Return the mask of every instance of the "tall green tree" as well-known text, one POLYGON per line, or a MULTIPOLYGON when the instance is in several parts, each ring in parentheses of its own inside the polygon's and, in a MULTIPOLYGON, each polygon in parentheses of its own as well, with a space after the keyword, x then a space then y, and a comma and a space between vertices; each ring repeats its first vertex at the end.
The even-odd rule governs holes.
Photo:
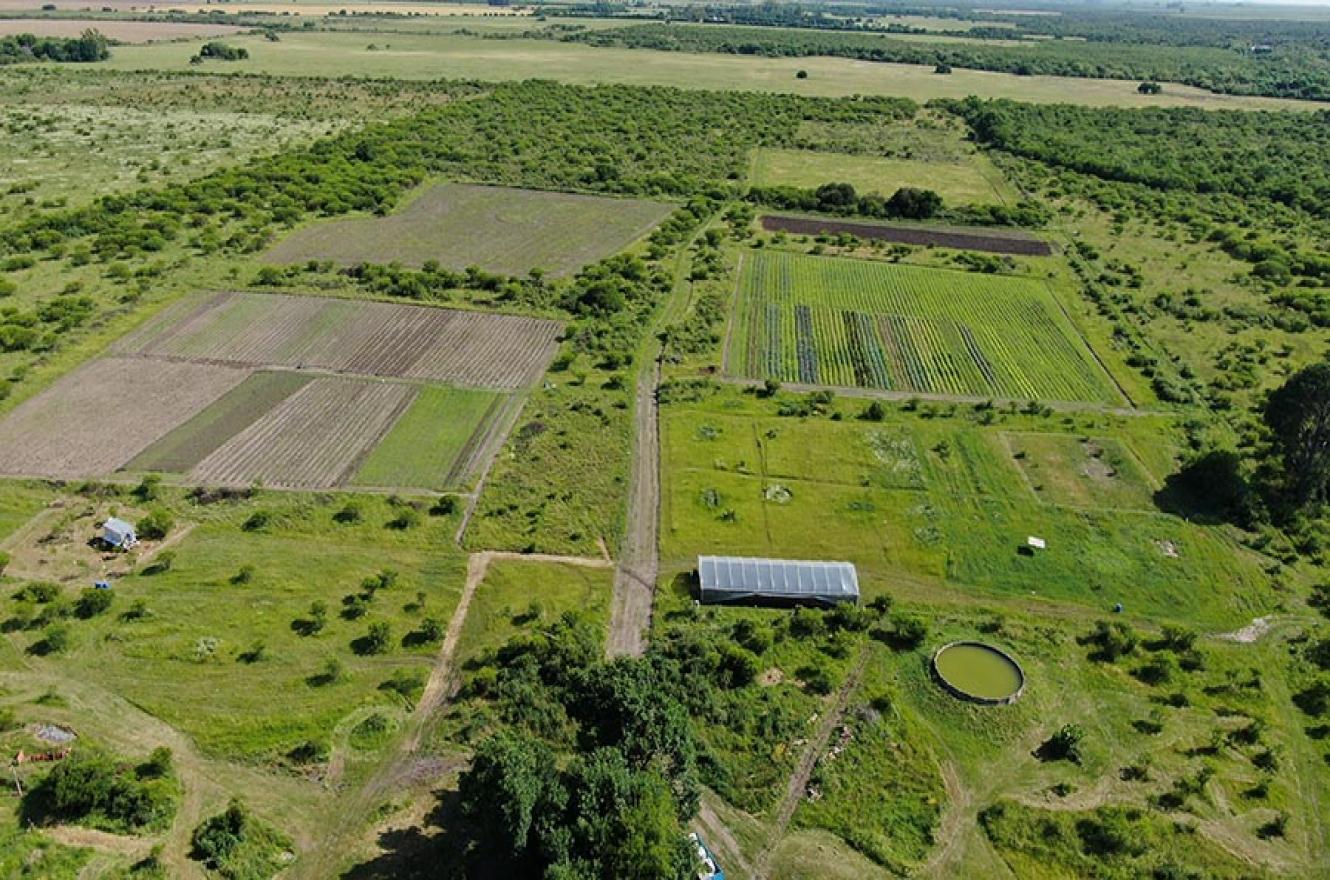
POLYGON ((1299 371, 1269 395, 1264 412, 1264 420, 1271 433, 1272 442, 1282 461, 1287 487, 1298 504, 1318 504, 1325 501, 1330 480, 1330 363, 1318 363, 1299 371))

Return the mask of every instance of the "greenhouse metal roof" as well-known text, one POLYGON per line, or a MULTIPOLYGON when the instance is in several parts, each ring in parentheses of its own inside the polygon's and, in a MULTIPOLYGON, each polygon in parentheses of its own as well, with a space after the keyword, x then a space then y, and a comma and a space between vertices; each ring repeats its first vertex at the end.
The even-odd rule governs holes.
POLYGON ((855 601, 860 597, 856 567, 849 562, 786 560, 740 557, 702 556, 697 559, 702 601, 714 602, 768 599, 795 602, 830 602, 855 601))

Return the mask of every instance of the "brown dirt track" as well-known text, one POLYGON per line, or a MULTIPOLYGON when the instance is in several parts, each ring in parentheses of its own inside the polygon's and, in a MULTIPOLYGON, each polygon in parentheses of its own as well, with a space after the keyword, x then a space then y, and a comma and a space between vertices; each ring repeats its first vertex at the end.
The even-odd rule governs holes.
POLYGON ((1052 254, 1052 248, 1047 242, 1014 230, 935 228, 841 221, 837 220, 775 215, 765 215, 760 218, 763 228, 768 231, 810 235, 848 233, 862 238, 914 245, 943 247, 993 253, 1029 256, 1046 256, 1052 254))
POLYGON ((105 357, 85 365, 18 407, 0 421, 0 474, 68 478, 108 474, 125 464, 155 440, 196 414, 249 376, 249 369, 196 363, 146 361, 132 358, 105 357))

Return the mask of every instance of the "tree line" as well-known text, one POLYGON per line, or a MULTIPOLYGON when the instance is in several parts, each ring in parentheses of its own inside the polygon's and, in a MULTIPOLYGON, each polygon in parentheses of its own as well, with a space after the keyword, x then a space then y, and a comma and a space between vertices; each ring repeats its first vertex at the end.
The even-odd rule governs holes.
POLYGON ((0 36, 0 65, 34 61, 70 62, 83 63, 102 61, 110 57, 109 42, 100 32, 88 28, 81 36, 73 38, 53 37, 41 37, 31 34, 0 36))

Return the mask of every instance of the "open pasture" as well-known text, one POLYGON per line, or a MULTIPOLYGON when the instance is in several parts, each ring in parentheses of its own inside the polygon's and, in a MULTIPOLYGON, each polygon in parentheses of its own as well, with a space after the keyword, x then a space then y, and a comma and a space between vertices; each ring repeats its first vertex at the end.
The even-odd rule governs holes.
POLYGON ((343 265, 396 262, 417 266, 431 260, 458 271, 475 265, 488 271, 520 276, 538 268, 555 277, 570 274, 585 265, 614 254, 646 234, 670 212, 670 205, 651 201, 457 184, 431 186, 398 213, 385 217, 345 219, 316 223, 295 231, 266 254, 268 262, 301 263, 311 260, 330 260, 343 265))
POLYGON ((1042 282, 1030 279, 763 251, 745 254, 727 353, 727 372, 748 378, 831 386, 875 388, 920 393, 1070 401, 1118 401, 1113 385, 1042 282))
POLYGON ((947 417, 946 408, 924 404, 916 414, 889 407, 883 422, 858 419, 864 401, 843 399, 833 405, 840 418, 776 416, 783 392, 773 403, 727 388, 703 403, 665 405, 661 419, 662 463, 661 568, 689 568, 700 554, 842 559, 857 563, 866 600, 882 591, 930 602, 992 600, 1071 603, 1105 612, 1121 601, 1129 614, 1219 628, 1237 627, 1274 608, 1279 596, 1264 568, 1269 560, 1241 546, 1236 533, 1223 527, 1203 526, 1161 511, 1146 499, 1144 481, 1160 479, 1141 465, 1139 485, 1082 506, 1059 503, 1029 489, 1021 460, 1014 459, 1006 436, 1049 438, 1047 445, 1075 446, 1086 433, 1106 449, 1155 445, 1176 451, 1177 429, 1168 418, 1081 416, 1068 420, 996 412, 993 426, 980 425, 963 410, 947 417), (1030 556, 1018 552, 1030 534, 1046 538, 1048 549, 1030 556))
POLYGON ((938 193, 947 205, 1002 203, 1012 197, 1012 190, 986 156, 974 155, 963 159, 936 161, 793 149, 759 148, 754 153, 751 183, 756 186, 790 186, 811 189, 830 182, 847 182, 863 193, 875 192, 888 197, 898 188, 907 186, 930 189, 938 193))
POLYGON ((426 307, 314 297, 220 293, 195 302, 192 311, 177 310, 121 342, 123 352, 160 359, 185 359, 253 368, 306 368, 359 375, 404 378, 510 390, 528 385, 538 377, 554 354, 561 325, 555 321, 426 307))
POLYGON ((1130 446, 1116 439, 1039 433, 1007 433, 1002 437, 1032 490, 1046 502, 1074 507, 1104 507, 1141 510, 1153 509, 1154 482, 1138 461, 1130 446))

